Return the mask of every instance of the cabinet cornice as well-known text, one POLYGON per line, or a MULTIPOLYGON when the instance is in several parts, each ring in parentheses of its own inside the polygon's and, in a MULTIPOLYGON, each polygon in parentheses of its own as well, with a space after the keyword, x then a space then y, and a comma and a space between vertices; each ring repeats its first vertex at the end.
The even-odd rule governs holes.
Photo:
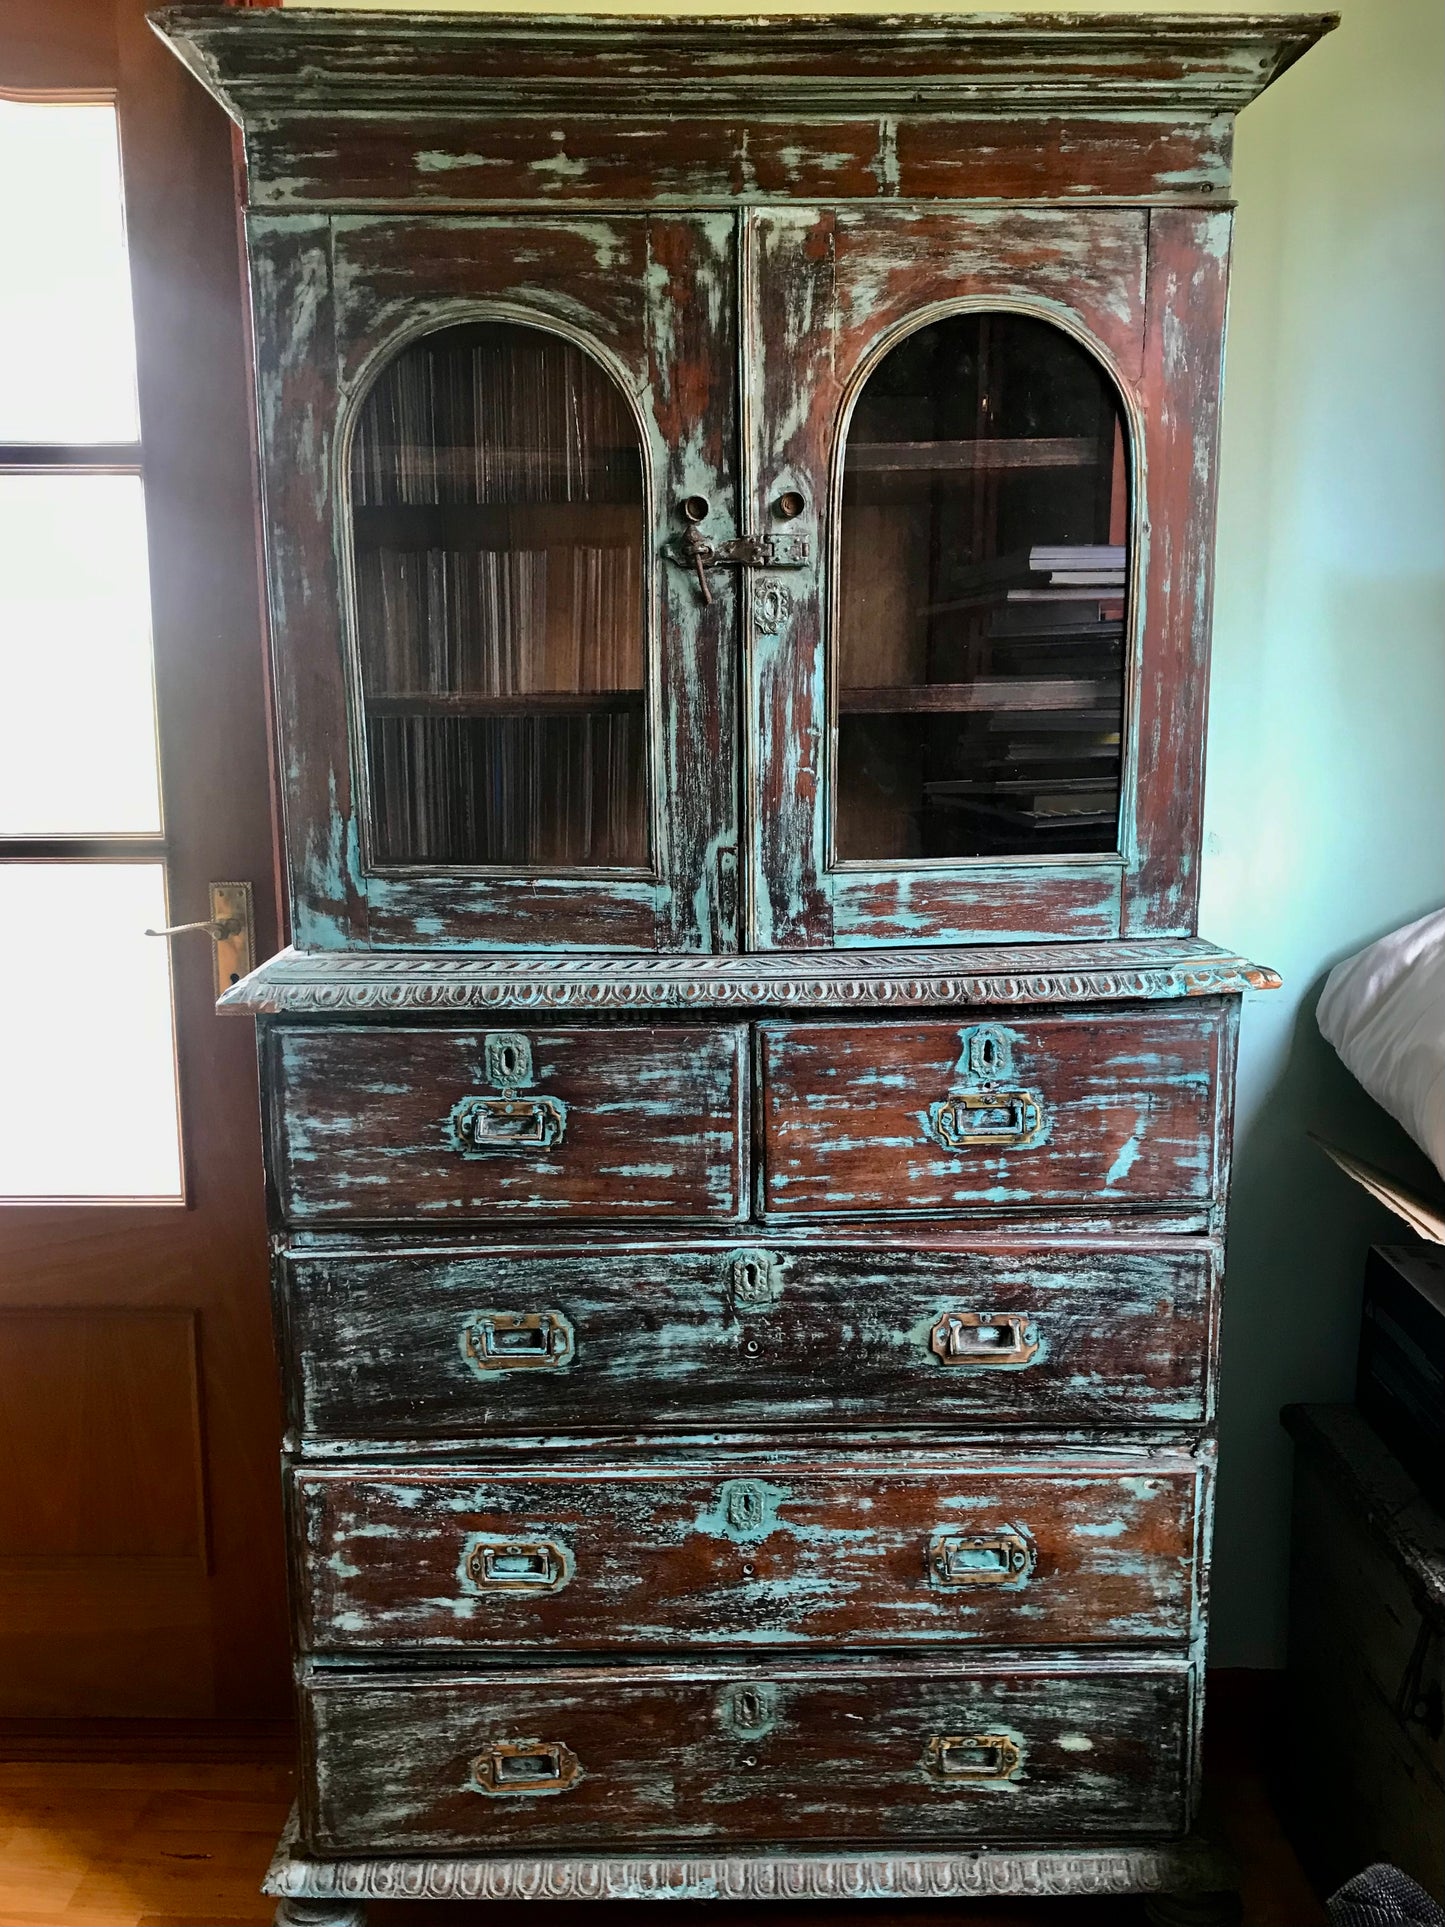
POLYGON ((180 6, 150 16, 156 29, 237 120, 406 108, 420 112, 491 108, 532 113, 638 107, 648 100, 671 115, 798 108, 890 112, 961 109, 1042 116, 1147 111, 1181 117, 1239 112, 1338 21, 1331 13, 1195 16, 996 15, 813 16, 627 20, 616 16, 430 15, 180 6))

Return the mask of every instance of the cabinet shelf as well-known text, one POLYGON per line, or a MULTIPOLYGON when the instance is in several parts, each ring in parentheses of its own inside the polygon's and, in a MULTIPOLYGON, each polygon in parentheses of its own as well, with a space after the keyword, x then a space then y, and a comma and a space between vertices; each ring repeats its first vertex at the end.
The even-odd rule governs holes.
POLYGON ((477 718, 618 713, 642 709, 645 691, 638 689, 584 691, 528 691, 494 694, 487 693, 410 691, 374 694, 366 698, 365 709, 371 717, 444 717, 477 718))
POLYGON ((1099 461, 1100 443, 1094 438, 1041 437, 883 442, 849 441, 846 464, 850 471, 872 473, 900 473, 943 470, 978 472, 1048 468, 1091 468, 1099 461))
POLYGON ((840 696, 840 709, 843 714, 949 713, 1017 711, 1077 711, 1118 723, 1118 700, 1114 684, 1090 678, 979 680, 966 683, 844 689, 840 696), (1112 706, 1106 706, 1104 698, 1113 696, 1112 706))
POLYGON ((637 549, 642 543, 641 497, 619 494, 615 499, 484 504, 471 503, 358 506, 352 512, 358 549, 445 549, 578 547, 600 549, 637 549))

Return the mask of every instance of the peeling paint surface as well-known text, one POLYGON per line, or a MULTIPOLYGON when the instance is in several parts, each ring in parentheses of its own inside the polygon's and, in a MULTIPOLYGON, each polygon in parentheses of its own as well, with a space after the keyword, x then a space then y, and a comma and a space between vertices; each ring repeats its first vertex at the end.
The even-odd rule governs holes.
POLYGON ((1087 1837, 1160 1839, 1181 1830, 1187 1805, 1179 1750, 1157 1740, 1189 1723, 1192 1663, 1163 1656, 1121 1656, 1106 1675, 1067 1655, 963 1660, 947 1653, 722 1666, 710 1660, 635 1663, 623 1672, 569 1665, 517 1675, 307 1675, 303 1696, 319 1762, 311 1823, 322 1852, 353 1853, 386 1839, 393 1852, 615 1847, 619 1834, 634 1842, 879 1840, 960 1844, 1087 1837), (479 1801, 465 1792, 469 1761, 480 1748, 522 1734, 567 1744, 587 1776, 563 1796, 536 1802, 479 1801), (945 1783, 922 1768, 930 1740, 1001 1734, 1021 1741, 1027 1770, 1004 1799, 986 1782, 945 1783), (736 1712, 740 1687, 767 1705, 763 1730, 739 1723, 736 1712))

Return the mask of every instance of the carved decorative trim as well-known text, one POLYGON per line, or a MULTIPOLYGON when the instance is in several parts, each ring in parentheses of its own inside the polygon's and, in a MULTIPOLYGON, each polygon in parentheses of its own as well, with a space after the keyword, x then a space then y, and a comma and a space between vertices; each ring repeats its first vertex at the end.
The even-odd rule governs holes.
POLYGON ((1094 1850, 856 1853, 787 1851, 698 1855, 531 1858, 401 1857, 318 1860, 297 1851, 294 1813, 262 1886, 266 1894, 312 1899, 465 1901, 707 1899, 749 1901, 935 1900, 961 1898, 1039 1897, 1217 1890, 1231 1883, 1232 1871, 1216 1851, 1197 1837, 1156 1847, 1100 1847, 1094 1850))
POLYGON ((222 996, 219 1009, 257 1014, 326 1014, 511 1010, 849 1009, 1067 1004, 1233 994, 1279 987, 1278 973, 1199 942, 988 948, 959 952, 783 954, 700 957, 535 956, 282 952, 222 996))

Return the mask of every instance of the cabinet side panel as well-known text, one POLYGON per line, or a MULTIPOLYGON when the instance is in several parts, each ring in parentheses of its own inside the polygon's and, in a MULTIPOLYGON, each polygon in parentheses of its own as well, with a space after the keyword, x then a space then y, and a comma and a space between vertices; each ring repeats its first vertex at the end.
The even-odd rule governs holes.
POLYGON ((1197 917, 1223 336, 1232 216, 1226 212, 1158 208, 1150 214, 1147 319, 1141 399, 1148 430, 1145 599, 1146 649, 1135 695, 1136 850, 1125 880, 1122 935, 1193 933, 1197 917))
POLYGON ((259 447, 265 523, 265 549, 294 941, 301 949, 367 941, 366 899, 359 874, 344 681, 338 627, 339 591, 331 518, 333 431, 337 382, 330 224, 325 220, 251 216, 248 227, 257 381, 259 447))

